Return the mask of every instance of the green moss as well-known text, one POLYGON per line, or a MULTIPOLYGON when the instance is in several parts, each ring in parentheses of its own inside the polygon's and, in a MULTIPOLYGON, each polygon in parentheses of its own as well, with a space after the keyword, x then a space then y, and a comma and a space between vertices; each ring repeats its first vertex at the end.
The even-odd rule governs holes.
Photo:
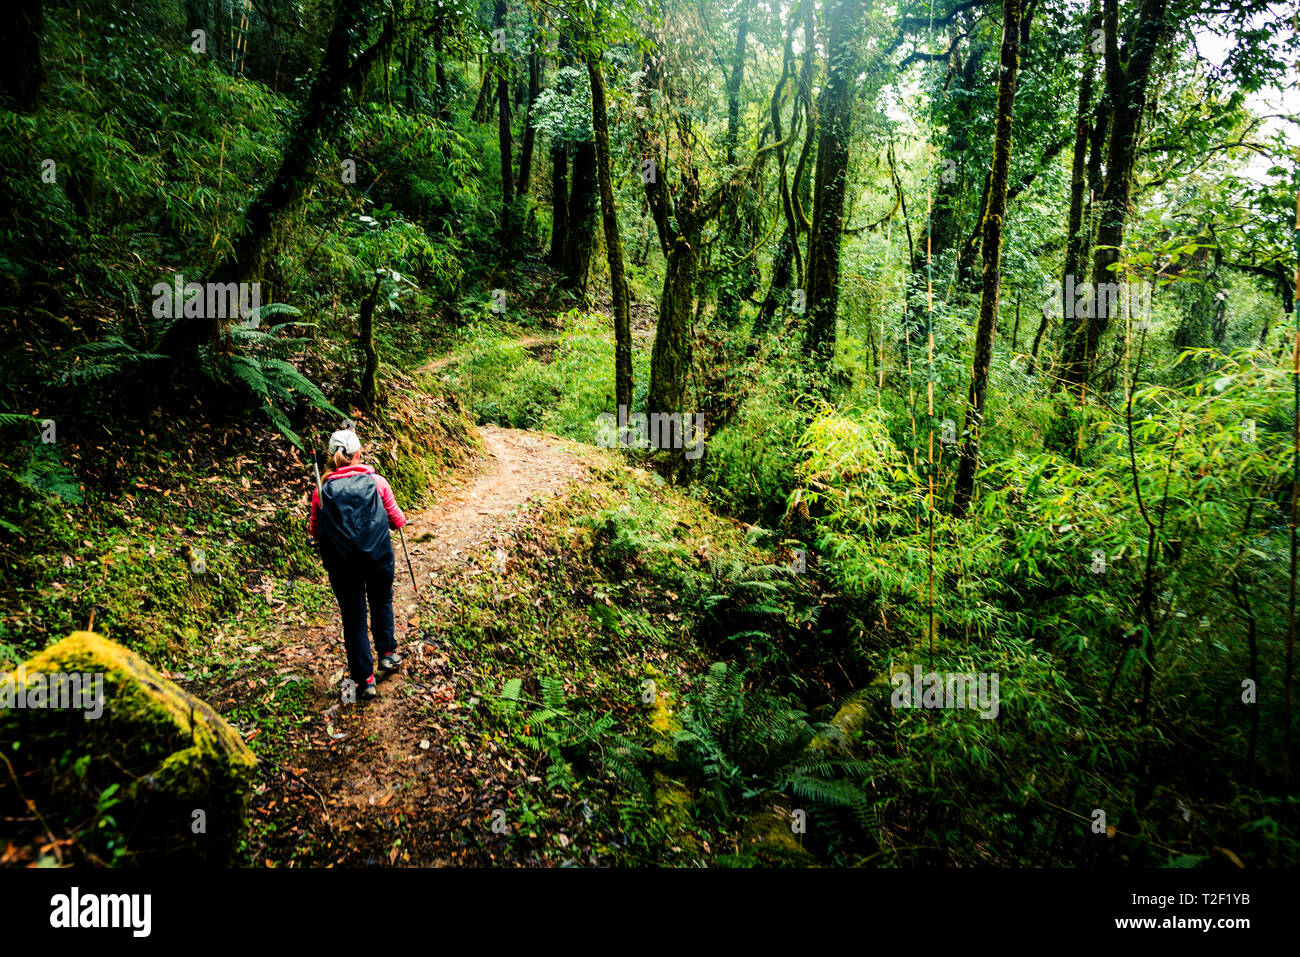
POLYGON ((756 858, 759 863, 794 866, 808 866, 816 864, 816 859, 812 853, 805 849, 791 826, 792 812, 782 804, 768 804, 761 812, 750 817, 745 824, 741 854, 743 858, 756 858))
POLYGON ((653 773, 653 803, 656 822, 663 829, 666 844, 690 855, 702 855, 703 849, 700 840, 696 833, 692 813, 694 795, 689 787, 659 771, 653 773))
POLYGON ((80 804, 93 796, 101 806, 105 793, 117 795, 111 818, 113 830, 129 836, 129 856, 141 862, 166 859, 170 862, 221 863, 230 861, 243 837, 248 786, 256 759, 235 729, 208 704, 174 685, 137 654, 92 632, 77 632, 36 655, 24 665, 25 685, 34 673, 102 674, 103 711, 95 720, 83 709, 12 709, 0 714, 0 752, 9 756, 28 796, 38 803, 46 817, 77 821, 80 804), (204 829, 196 834, 196 811, 203 811, 204 829))
POLYGON ((832 730, 822 732, 808 744, 809 751, 820 751, 835 747, 846 747, 863 734, 875 719, 880 720, 881 701, 888 703, 889 681, 877 678, 864 693, 855 696, 843 703, 828 723, 832 730))

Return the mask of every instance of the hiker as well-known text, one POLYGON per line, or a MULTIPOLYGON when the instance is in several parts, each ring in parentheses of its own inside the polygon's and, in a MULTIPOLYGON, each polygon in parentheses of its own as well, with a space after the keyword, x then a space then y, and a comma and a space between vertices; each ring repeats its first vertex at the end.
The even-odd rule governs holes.
POLYGON ((354 431, 346 429, 332 433, 329 442, 329 469, 311 498, 310 533, 319 550, 343 618, 343 632, 350 674, 363 701, 378 697, 371 646, 366 627, 367 601, 381 678, 398 669, 403 659, 396 646, 392 602, 395 561, 389 530, 402 528, 407 521, 396 503, 389 483, 361 460, 361 443, 354 431))

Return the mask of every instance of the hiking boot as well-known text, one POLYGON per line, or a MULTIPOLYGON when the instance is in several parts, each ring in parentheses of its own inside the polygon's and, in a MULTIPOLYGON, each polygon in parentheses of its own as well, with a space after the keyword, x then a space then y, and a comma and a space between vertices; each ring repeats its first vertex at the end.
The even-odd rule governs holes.
POLYGON ((357 692, 359 701, 369 701, 377 699, 379 696, 377 685, 373 680, 365 684, 359 686, 357 692))
POLYGON ((386 674, 398 670, 403 660, 403 657, 400 652, 394 651, 381 656, 379 663, 379 670, 386 674))

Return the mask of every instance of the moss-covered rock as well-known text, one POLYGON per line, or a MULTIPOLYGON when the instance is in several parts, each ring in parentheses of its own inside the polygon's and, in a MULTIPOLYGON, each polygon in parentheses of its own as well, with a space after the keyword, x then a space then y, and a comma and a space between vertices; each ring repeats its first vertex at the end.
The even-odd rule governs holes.
POLYGON ((49 823, 61 822, 90 860, 221 864, 231 861, 244 835, 249 779, 256 760, 236 730, 208 704, 176 686, 135 653, 92 632, 78 632, 38 653, 11 676, 16 701, 27 701, 27 692, 49 681, 35 675, 102 675, 102 684, 90 679, 86 684, 102 694, 102 710, 89 697, 71 707, 10 707, 0 710, 0 752, 11 761, 25 796, 49 823), (88 831, 76 831, 88 818, 95 823, 88 831))
POLYGON ((828 723, 827 727, 808 744, 809 752, 835 751, 845 753, 852 753, 856 744, 873 738, 887 736, 895 719, 890 704, 891 685, 888 673, 875 677, 866 688, 845 700, 828 723))
POLYGON ((769 799, 758 812, 748 816, 744 827, 740 853, 750 863, 757 862, 769 865, 805 867, 818 865, 817 858, 804 847, 801 838, 792 825, 797 819, 785 795, 770 794, 764 796, 769 799))
POLYGON ((663 828, 667 842, 676 851, 696 858, 704 852, 693 825, 691 809, 694 801, 694 795, 690 788, 677 779, 670 777, 656 770, 652 775, 654 816, 658 824, 663 828))

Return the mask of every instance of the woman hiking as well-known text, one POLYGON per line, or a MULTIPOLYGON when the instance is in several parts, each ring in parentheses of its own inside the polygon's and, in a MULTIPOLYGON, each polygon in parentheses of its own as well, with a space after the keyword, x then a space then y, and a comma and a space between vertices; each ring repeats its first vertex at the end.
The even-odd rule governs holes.
POLYGON ((361 443, 354 431, 346 429, 332 433, 329 442, 330 469, 312 497, 309 529, 321 556, 342 615, 344 640, 350 674, 363 701, 379 697, 371 647, 367 632, 367 601, 381 678, 398 669, 403 659, 396 646, 392 601, 395 561, 389 530, 402 528, 407 521, 396 503, 389 483, 361 460, 361 443))

